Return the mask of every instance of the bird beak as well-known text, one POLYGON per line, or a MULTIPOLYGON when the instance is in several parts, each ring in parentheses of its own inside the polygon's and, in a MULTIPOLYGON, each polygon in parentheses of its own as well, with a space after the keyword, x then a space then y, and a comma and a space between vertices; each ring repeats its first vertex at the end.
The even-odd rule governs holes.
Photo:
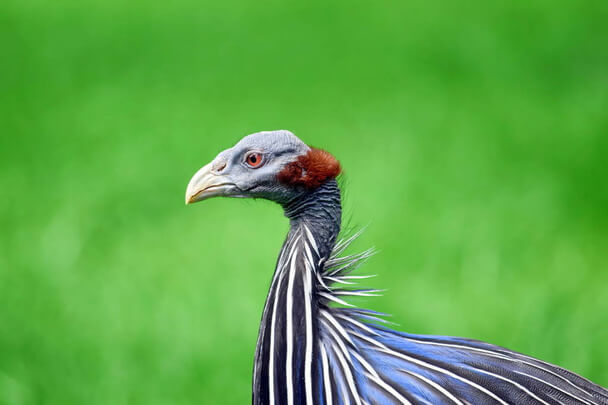
POLYGON ((230 196, 238 189, 234 183, 225 175, 222 175, 212 170, 212 162, 197 171, 188 184, 185 197, 185 203, 189 204, 217 196, 230 196))

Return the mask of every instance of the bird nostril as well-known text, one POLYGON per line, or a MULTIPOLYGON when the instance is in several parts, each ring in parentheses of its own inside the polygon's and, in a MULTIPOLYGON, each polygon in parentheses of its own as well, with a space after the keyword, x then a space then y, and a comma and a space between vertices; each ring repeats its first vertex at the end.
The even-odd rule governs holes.
POLYGON ((224 170, 226 166, 226 162, 219 162, 214 169, 214 171, 218 172, 218 173, 224 170))

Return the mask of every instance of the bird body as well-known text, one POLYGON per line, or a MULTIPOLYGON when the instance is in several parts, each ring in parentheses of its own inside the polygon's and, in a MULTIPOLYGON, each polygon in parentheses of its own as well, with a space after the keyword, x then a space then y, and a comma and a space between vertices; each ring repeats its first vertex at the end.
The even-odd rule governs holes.
POLYGON ((494 345, 464 338, 416 335, 393 331, 385 326, 382 314, 354 307, 347 302, 348 296, 375 296, 376 290, 353 289, 357 280, 364 277, 352 273, 372 252, 343 256, 343 252, 358 235, 338 241, 341 223, 341 195, 335 178, 340 171, 339 163, 327 152, 309 147, 288 131, 273 131, 250 135, 205 166, 191 180, 186 195, 187 202, 195 202, 217 195, 266 198, 281 204, 290 222, 290 229, 280 252, 263 312, 254 361, 253 405, 332 404, 502 404, 565 404, 608 405, 608 390, 564 369, 494 345))

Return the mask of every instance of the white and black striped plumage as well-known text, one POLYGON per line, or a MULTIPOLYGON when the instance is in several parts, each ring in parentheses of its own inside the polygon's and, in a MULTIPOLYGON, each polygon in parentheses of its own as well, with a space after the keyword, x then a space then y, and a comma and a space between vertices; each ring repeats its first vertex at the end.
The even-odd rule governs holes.
POLYGON ((312 151, 287 130, 250 135, 197 173, 188 188, 187 202, 197 201, 214 195, 266 198, 281 203, 292 225, 278 259, 263 313, 254 364, 253 405, 330 404, 545 404, 608 404, 608 390, 562 368, 491 344, 463 338, 415 335, 393 331, 384 326, 381 314, 348 305, 348 296, 372 296, 377 291, 356 289, 354 285, 361 277, 351 272, 371 255, 371 251, 349 256, 340 256, 356 236, 336 242, 340 227, 340 191, 333 176, 321 177, 324 165, 297 158, 312 151), (288 174, 324 180, 313 187, 304 181, 286 179, 284 167, 293 162, 301 164, 288 174), (265 173, 246 163, 252 150, 268 169, 265 173), (234 178, 243 175, 250 176, 246 180, 234 178))

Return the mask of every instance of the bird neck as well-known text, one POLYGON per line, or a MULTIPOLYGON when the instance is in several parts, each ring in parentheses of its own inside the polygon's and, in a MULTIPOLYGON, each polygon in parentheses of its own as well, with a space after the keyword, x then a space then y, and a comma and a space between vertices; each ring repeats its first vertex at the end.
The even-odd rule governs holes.
POLYGON ((292 199, 283 205, 285 214, 290 220, 290 232, 288 239, 304 225, 310 232, 319 250, 320 257, 326 259, 330 254, 340 229, 341 223, 341 201, 340 190, 335 179, 331 179, 323 184, 315 190, 305 192, 292 199))
POLYGON ((297 398, 295 404, 312 403, 312 392, 319 389, 319 370, 312 366, 312 359, 318 357, 318 282, 323 261, 329 257, 339 231, 341 218, 340 191, 335 180, 330 180, 315 190, 306 192, 283 205, 286 215, 290 220, 290 229, 280 254, 263 313, 256 352, 254 368, 253 405, 285 403, 280 398, 297 398))

